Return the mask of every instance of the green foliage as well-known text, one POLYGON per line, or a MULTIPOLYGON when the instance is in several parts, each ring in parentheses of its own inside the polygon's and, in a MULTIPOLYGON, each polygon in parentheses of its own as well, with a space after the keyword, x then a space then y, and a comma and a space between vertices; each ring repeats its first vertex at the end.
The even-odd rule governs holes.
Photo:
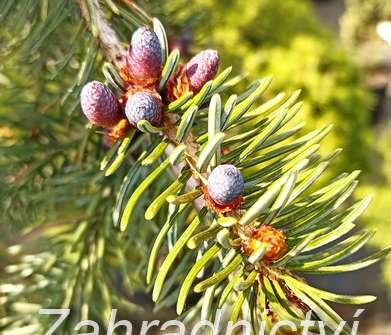
MULTIPOLYGON (((325 301, 352 304, 368 303, 376 299, 371 296, 349 296, 322 291, 304 282, 298 273, 330 274, 357 270, 378 262, 391 251, 390 246, 358 261, 345 260, 362 248, 374 235, 370 232, 353 232, 355 221, 370 203, 370 196, 351 201, 360 172, 342 173, 321 184, 317 183, 340 150, 319 150, 331 127, 324 126, 309 132, 302 130, 303 124, 295 119, 303 106, 298 91, 281 93, 282 81, 268 93, 271 77, 256 80, 246 87, 240 77, 231 75, 231 67, 222 71, 195 95, 187 94, 166 105, 164 111, 170 118, 172 128, 156 127, 142 121, 110 150, 103 145, 100 131, 86 124, 79 111, 79 93, 83 84, 103 72, 106 82, 120 97, 125 91, 116 67, 105 63, 96 39, 100 32, 97 23, 97 10, 103 10, 121 36, 128 34, 138 25, 154 25, 164 46, 167 39, 160 23, 145 16, 133 3, 119 7, 109 0, 101 7, 97 1, 88 1, 88 34, 75 3, 60 1, 13 3, 1 18, 10 27, 18 17, 21 35, 5 30, 4 54, 8 59, 1 69, 4 93, 0 102, 2 120, 7 132, 0 140, 2 193, 1 204, 7 215, 2 219, 27 227, 17 235, 20 241, 1 250, 1 261, 7 264, 1 276, 0 330, 5 334, 25 333, 44 334, 49 320, 39 316, 36 311, 42 307, 72 307, 72 317, 62 330, 64 334, 72 333, 75 322, 89 318, 101 322, 107 321, 110 308, 119 308, 132 317, 144 312, 142 304, 136 302, 135 295, 150 289, 155 311, 176 306, 178 313, 188 322, 200 317, 213 319, 217 308, 224 306, 230 311, 231 320, 250 319, 256 333, 262 320, 269 331, 274 321, 267 310, 272 309, 274 318, 296 321, 302 320, 307 309, 315 310, 317 319, 325 321, 329 330, 335 330, 341 319, 325 301), (216 164, 229 162, 237 165, 246 181, 241 207, 224 215, 202 198, 206 178, 216 164), (286 239, 286 244, 277 247, 285 251, 267 262, 266 256, 271 252, 267 241, 254 240, 254 233, 263 228, 286 239), (190 295, 198 298, 198 302, 185 306, 190 295), (56 40, 69 34, 65 40, 69 44, 59 45, 56 40)), ((297 39, 278 36, 267 48, 275 60, 283 59, 274 45, 294 46, 300 50, 308 37, 304 35, 297 39)), ((257 3, 257 11, 269 9, 281 14, 290 10, 298 15, 308 12, 308 7, 287 1, 281 8, 265 1, 257 3)), ((167 53, 163 76, 157 87, 163 90, 179 60, 179 52, 167 53)), ((243 36, 256 37, 249 24, 256 24, 253 10, 243 10, 243 36)), ((262 51, 239 40, 232 45, 238 46, 236 62, 253 49, 255 54, 262 51)), ((310 101, 331 100, 337 95, 305 92, 310 101)), ((311 35, 317 28, 312 19, 301 26, 311 35)), ((275 19, 265 20, 271 32, 275 19)), ((224 57, 233 57, 234 49, 224 57)))
POLYGON ((64 23, 63 29, 52 31, 51 38, 68 40, 73 47, 68 49, 66 45, 46 45, 45 40, 53 23, 49 13, 41 13, 38 7, 19 6, 16 23, 20 26, 10 25, 17 16, 11 15, 2 18, 5 23, 1 33, 3 40, 1 51, 2 66, 0 70, 3 78, 0 106, 0 116, 4 134, 1 139, 1 202, 3 215, 1 221, 5 234, 8 229, 15 229, 22 225, 28 225, 45 220, 50 216, 52 210, 57 211, 58 204, 65 203, 64 212, 68 204, 67 200, 79 194, 80 190, 71 186, 61 187, 61 179, 52 183, 51 178, 58 177, 64 178, 64 174, 79 173, 81 180, 87 180, 91 169, 85 167, 86 162, 80 144, 87 138, 78 114, 75 121, 76 100, 80 89, 92 71, 96 70, 95 61, 97 54, 97 46, 94 40, 82 35, 86 30, 75 18, 78 8, 71 3, 64 7, 59 2, 50 9, 64 11, 64 16, 58 19, 58 24, 64 23), (49 199, 44 196, 46 188, 56 188, 57 196, 49 199), (26 23, 31 21, 37 23, 31 26, 26 23), (76 157, 80 148, 80 156, 76 157))
MULTIPOLYGON (((98 160, 106 154, 101 135, 86 127, 79 105, 80 88, 90 79, 92 73, 99 75, 102 62, 96 41, 87 31, 75 2, 55 1, 2 2, 1 7, 8 6, 10 11, 0 10, 2 26, 1 32, 0 75, 1 80, 0 111, 1 128, 0 147, 1 227, 2 239, 12 247, 3 246, 0 253, 1 273, 0 333, 5 334, 25 333, 43 334, 48 330, 49 318, 41 318, 38 313, 39 306, 56 307, 69 307, 75 311, 68 324, 64 325, 64 334, 73 330, 74 322, 89 317, 105 323, 112 308, 119 308, 136 317, 140 308, 133 303, 135 293, 139 294, 146 290, 141 273, 152 231, 157 230, 153 223, 146 225, 143 214, 127 233, 120 236, 113 228, 111 219, 114 197, 121 188, 121 184, 113 179, 109 182, 99 170, 98 160), (137 230, 138 239, 130 243, 129 236, 134 236, 137 230)), ((127 171, 123 171, 116 176, 122 180, 127 171)), ((153 197, 156 193, 150 189, 146 196, 153 197)), ((145 177, 145 171, 138 171, 139 178, 145 177)))
MULTIPOLYGON (((275 82, 269 93, 268 98, 283 90, 292 91, 300 87, 305 101, 302 117, 311 129, 330 123, 334 125, 334 133, 326 139, 324 146, 327 150, 337 146, 347 150, 344 156, 333 168, 338 171, 348 168, 365 168, 367 153, 370 147, 369 122, 370 118, 369 111, 373 101, 365 87, 358 68, 327 32, 318 23, 309 1, 286 0, 282 1, 267 0, 249 1, 232 0, 228 1, 196 0, 189 3, 182 0, 173 0, 161 2, 157 0, 161 13, 171 12, 176 13, 180 10, 179 18, 184 22, 187 17, 191 22, 190 29, 194 34, 195 44, 218 49, 223 63, 233 65, 238 72, 251 74, 249 80, 256 76, 261 77, 272 74, 275 82)), ((159 9, 151 6, 151 10, 160 14, 159 9)), ((176 33, 179 29, 174 24, 173 29, 176 33)))

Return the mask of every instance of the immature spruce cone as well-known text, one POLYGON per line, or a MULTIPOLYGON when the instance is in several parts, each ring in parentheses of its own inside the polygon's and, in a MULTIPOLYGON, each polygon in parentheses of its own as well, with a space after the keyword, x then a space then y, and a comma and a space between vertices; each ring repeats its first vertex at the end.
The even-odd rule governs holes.
POLYGON ((128 73, 131 77, 137 80, 144 81, 156 80, 160 76, 162 65, 161 45, 156 34, 147 27, 141 27, 133 33, 130 45, 126 57, 128 73))
POLYGON ((121 118, 121 112, 120 114, 118 103, 116 98, 110 89, 105 85, 97 81, 93 81, 86 84, 83 88, 81 94, 81 106, 83 112, 92 124, 106 128, 111 127, 117 124, 121 118))
POLYGON ((228 164, 217 166, 211 173, 208 178, 207 188, 209 196, 218 204, 223 205, 227 205, 231 203, 241 196, 244 190, 244 181, 242 176, 239 170, 235 166, 228 164))
POLYGON ((161 120, 161 104, 159 100, 153 95, 149 93, 145 92, 138 92, 128 97, 126 104, 125 113, 131 125, 136 125, 138 121, 142 120, 146 120, 155 125, 159 124, 161 120))
POLYGON ((217 73, 219 61, 219 57, 218 52, 214 50, 208 49, 201 52, 194 56, 186 65, 186 74, 189 84, 189 89, 194 93, 199 92, 206 82, 213 79, 217 73))

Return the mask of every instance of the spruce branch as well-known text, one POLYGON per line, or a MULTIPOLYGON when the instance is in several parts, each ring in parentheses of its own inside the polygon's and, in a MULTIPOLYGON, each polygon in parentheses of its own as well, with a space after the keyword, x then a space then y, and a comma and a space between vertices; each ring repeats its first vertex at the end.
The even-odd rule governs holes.
MULTIPOLYGON (((164 107, 162 127, 153 126, 148 120, 139 121, 135 126, 141 131, 165 142, 166 159, 156 145, 150 148, 146 159, 155 152, 159 152, 163 162, 149 172, 129 197, 126 205, 119 210, 117 220, 122 231, 126 231, 131 223, 137 201, 168 167, 176 170, 179 162, 192 177, 191 190, 184 191, 183 183, 190 179, 182 170, 162 194, 156 197, 145 213, 146 219, 152 219, 161 210, 165 198, 170 204, 166 220, 154 242, 148 263, 147 284, 154 282, 152 297, 158 308, 165 303, 167 289, 176 281, 181 286, 171 294, 177 297, 177 313, 182 314, 192 285, 194 293, 202 293, 201 317, 213 319, 217 307, 236 301, 231 312, 231 320, 237 320, 239 316, 246 317, 246 309, 250 307, 254 329, 259 325, 258 315, 267 323, 268 332, 275 319, 299 320, 308 309, 313 309, 318 317, 332 330, 337 329, 340 318, 323 300, 346 303, 369 303, 375 299, 371 296, 345 296, 322 291, 305 284, 294 272, 343 272, 358 265, 353 263, 340 267, 333 265, 363 248, 373 234, 365 232, 345 238, 354 227, 353 222, 369 204, 369 197, 357 202, 352 207, 338 211, 339 207, 350 197, 357 184, 358 171, 339 176, 327 186, 312 192, 311 187, 339 151, 323 158, 318 152, 320 143, 330 130, 328 126, 285 143, 300 130, 301 125, 285 129, 300 110, 302 103, 298 102, 299 90, 288 97, 282 94, 258 107, 254 107, 258 98, 272 82, 270 77, 255 81, 240 96, 231 96, 223 107, 220 93, 237 83, 237 79, 228 80, 231 68, 221 72, 218 76, 203 84, 195 96, 187 96, 183 88, 189 85, 188 77, 181 77, 185 69, 178 64, 179 54, 174 50, 166 59, 156 93, 174 96, 174 101, 164 107), (244 198, 235 195, 236 201, 224 206, 216 202, 210 191, 210 179, 214 171, 235 162, 241 171, 230 172, 230 176, 244 174, 244 198), (178 219, 196 198, 203 208, 194 215, 189 215, 187 223, 181 227, 181 235, 177 233, 178 219), (185 279, 180 280, 173 264, 182 270, 184 260, 191 256, 194 249, 199 251, 196 261, 188 265, 189 271, 185 279), (165 260, 155 269, 159 253, 165 242, 169 248, 168 253, 162 251, 165 260), (320 298, 306 296, 311 292, 321 293, 320 298), (265 313, 265 309, 271 309, 272 313, 265 313), (194 283, 198 277, 201 281, 194 283)), ((386 249, 358 262, 364 267, 380 260, 390 250, 386 249)), ((130 77, 128 89, 131 93, 138 89, 130 77)), ((124 152, 116 146, 113 155, 119 157, 124 152)), ((240 177, 231 187, 241 187, 240 177)), ((116 172, 121 162, 110 173, 116 172)))
MULTIPOLYGON (((152 284, 156 310, 176 304, 178 315, 190 308, 187 320, 196 315, 213 319, 217 308, 226 307, 234 321, 241 317, 250 319, 257 334, 260 321, 264 321, 269 332, 275 320, 300 321, 309 308, 333 331, 341 319, 325 302, 368 303, 375 299, 371 296, 349 296, 322 291, 304 282, 296 272, 335 273, 357 270, 378 262, 391 251, 387 248, 362 260, 338 264, 364 246, 373 234, 364 232, 347 237, 355 227, 354 222, 370 203, 369 197, 356 201, 349 207, 345 205, 357 185, 358 171, 339 175, 318 189, 315 184, 340 150, 325 156, 319 153, 320 143, 329 131, 330 126, 301 135, 302 122, 291 126, 303 103, 298 102, 299 92, 288 95, 283 93, 259 105, 260 98, 271 83, 271 77, 256 80, 240 94, 227 97, 225 93, 239 82, 241 77, 231 77, 231 66, 217 74, 216 53, 211 50, 200 53, 201 66, 206 66, 208 79, 200 84, 199 76, 190 79, 177 51, 168 52, 164 28, 156 18, 152 20, 154 32, 147 29, 140 30, 150 37, 147 47, 161 47, 161 53, 153 52, 149 55, 160 61, 157 68, 145 61, 137 76, 153 72, 151 78, 133 78, 124 64, 124 51, 99 1, 76 1, 93 35, 75 88, 84 84, 90 75, 95 58, 96 39, 107 61, 102 68, 107 85, 115 91, 115 96, 100 82, 86 99, 87 103, 99 93, 114 116, 120 109, 116 107, 140 90, 147 95, 148 106, 154 113, 161 102, 163 119, 160 124, 151 112, 130 126, 124 118, 109 130, 109 136, 115 137, 114 145, 106 151, 101 142, 102 133, 75 120, 70 127, 64 127, 61 117, 50 119, 48 128, 57 141, 46 140, 46 146, 61 149, 61 157, 41 159, 47 151, 42 150, 41 156, 30 155, 39 162, 28 175, 26 185, 38 178, 41 189, 33 198, 58 203, 51 211, 61 218, 71 207, 73 224, 43 225, 37 243, 41 246, 47 245, 50 252, 27 255, 29 245, 9 247, 6 257, 13 253, 19 257, 7 269, 5 291, 5 310, 12 310, 19 301, 37 302, 36 307, 45 305, 46 284, 50 285, 52 295, 51 306, 75 306, 75 319, 90 317, 105 321, 111 306, 126 305, 130 311, 139 309, 119 294, 110 294, 112 289, 122 285, 131 293, 144 289, 139 279, 146 273, 148 284, 152 284), (234 164, 232 186, 221 193, 221 182, 214 183, 216 193, 209 192, 208 180, 220 166, 234 164), (192 291, 202 295, 196 306, 185 306, 192 291), (98 300, 99 310, 89 309, 93 294, 98 300), (224 205, 215 201, 216 195, 234 201, 224 205), (87 210, 87 217, 76 216, 75 208, 87 210), (72 206, 62 208, 62 199, 67 199, 72 206), (188 90, 191 85, 200 89, 194 93, 188 90), (25 279, 25 268, 34 271, 25 279), (48 256, 52 259, 48 268, 44 266, 48 256), (82 292, 80 300, 75 298, 76 292, 82 292), (99 171, 97 164, 104 154, 99 171), (120 277, 120 284, 113 280, 120 277), (31 280, 34 291, 31 296, 31 280)), ((26 325, 46 324, 22 307, 14 321, 7 318, 1 320, 12 331, 26 325)), ((141 11, 135 10, 136 22, 150 21, 141 11)), ((12 155, 18 157, 17 148, 11 148, 12 155)), ((67 94, 70 102, 76 103, 71 95, 67 94)), ((137 58, 133 65, 140 70, 137 58)))

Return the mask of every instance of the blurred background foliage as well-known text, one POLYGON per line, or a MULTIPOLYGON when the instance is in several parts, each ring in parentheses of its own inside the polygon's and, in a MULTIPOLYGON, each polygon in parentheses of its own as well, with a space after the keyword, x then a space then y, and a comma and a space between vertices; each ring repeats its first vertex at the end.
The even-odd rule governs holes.
MULTIPOLYGON (((272 74, 274 79, 268 94, 272 95, 283 90, 290 93, 298 88, 302 88, 305 105, 301 115, 310 129, 333 122, 335 129, 324 141, 324 150, 329 151, 336 146, 345 148, 334 169, 351 171, 357 168, 364 170, 362 193, 373 192, 376 196, 363 223, 379 230, 374 240, 378 246, 385 246, 391 242, 391 220, 388 211, 391 200, 391 127, 388 121, 391 111, 387 99, 390 89, 391 47, 378 37, 376 29, 379 20, 391 20, 391 2, 387 0, 345 0, 338 37, 321 23, 312 6, 318 1, 300 0, 260 0, 252 1, 230 0, 151 0, 138 2, 150 13, 159 17, 172 37, 171 46, 180 48, 182 53, 189 56, 200 49, 210 47, 218 49, 224 66, 233 64, 235 73, 249 73, 248 80, 272 74)), ((40 53, 34 50, 16 55, 8 53, 9 49, 21 51, 20 41, 32 27, 24 24, 22 15, 20 20, 0 30, 1 46, 8 46, 0 50, 0 116, 23 109, 25 118, 8 127, 0 126, 0 136, 10 144, 14 141, 13 136, 28 131, 31 139, 31 155, 40 147, 59 142, 74 148, 68 156, 59 157, 53 167, 46 167, 41 178, 51 173, 50 169, 63 168, 71 175, 69 167, 76 158, 82 139, 78 130, 84 125, 83 120, 70 132, 64 132, 67 123, 76 116, 72 113, 77 106, 72 104, 79 99, 68 99, 66 93, 78 72, 80 84, 86 77, 86 71, 97 73, 102 61, 96 51, 96 45, 86 38, 81 38, 77 48, 92 50, 82 64, 76 60, 78 53, 68 59, 66 55, 67 42, 40 45, 40 53), (50 125, 50 132, 42 128, 42 124, 50 125), (57 129, 56 138, 51 138, 53 129, 57 129), (48 113, 33 113, 39 109, 48 113), (92 67, 83 70, 87 63, 92 67)), ((0 220, 3 238, 22 228, 22 222, 40 222, 39 202, 44 202, 47 211, 47 199, 37 196, 32 207, 20 211, 10 211, 23 203, 23 197, 38 193, 37 183, 26 181, 18 194, 7 194, 7 181, 2 180, 0 185, 6 206, 2 208, 6 214, 0 220)), ((78 36, 72 34, 79 23, 76 6, 68 6, 68 11, 56 20, 62 27, 49 37, 53 41, 70 41, 78 36)), ((71 194, 60 184, 57 199, 51 199, 53 205, 69 206, 68 202, 78 191, 87 196, 94 193, 93 189, 77 189, 72 185, 68 185, 71 194)), ((0 156, 0 163, 5 176, 16 170, 23 171, 24 162, 5 159, 0 156)), ((83 162, 78 168, 85 171, 87 181, 95 168, 91 162, 83 162)), ((383 272, 391 290, 391 260, 389 259, 383 272)), ((30 47, 38 49, 42 32, 37 31, 30 47)), ((125 40, 129 31, 124 29, 119 32, 125 40)), ((80 92, 76 89, 71 93, 75 98, 80 92)), ((1 21, 6 16, 4 11, 0 16, 1 21)), ((83 203, 80 197, 77 207, 83 203)))
POLYGON ((341 21, 341 38, 348 47, 356 47, 369 41, 376 41, 378 38, 376 31, 376 26, 379 21, 391 19, 391 4, 389 1, 379 0, 346 0, 346 10, 341 21))
MULTIPOLYGON (((341 20, 341 39, 352 55, 359 63, 362 69, 367 75, 368 81, 377 100, 377 103, 372 115, 373 123, 372 131, 375 135, 372 146, 377 150, 377 155, 369 155, 370 167, 365 176, 365 183, 361 188, 363 193, 373 192, 375 197, 364 218, 364 224, 369 227, 375 227, 379 233, 371 242, 380 247, 391 241, 391 219, 388 213, 391 200, 391 125, 390 121, 391 113, 391 55, 390 34, 388 30, 388 44, 379 37, 379 22, 391 21, 391 2, 379 0, 346 0, 346 10, 341 20)), ((383 274, 385 281, 391 292, 391 261, 386 259, 383 270, 383 274)))
MULTIPOLYGON (((373 193, 375 196, 372 203, 365 214, 363 224, 368 227, 376 229, 377 233, 372 241, 373 244, 379 247, 384 246, 391 241, 391 218, 389 214, 389 210, 391 202, 391 128, 389 124, 384 131, 377 136, 376 140, 377 146, 377 150, 381 153, 377 159, 372 160, 370 172, 366 176, 366 183, 362 185, 360 190, 363 194, 373 193)), ((383 275, 390 292, 391 292, 391 262, 389 259, 384 260, 383 275)))

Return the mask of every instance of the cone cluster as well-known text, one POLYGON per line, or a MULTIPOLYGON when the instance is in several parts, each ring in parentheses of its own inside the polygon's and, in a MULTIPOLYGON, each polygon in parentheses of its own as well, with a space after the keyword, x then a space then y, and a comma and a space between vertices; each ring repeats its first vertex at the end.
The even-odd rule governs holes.
POLYGON ((116 96, 105 84, 95 81, 86 84, 82 91, 81 98, 82 111, 90 122, 96 126, 105 128, 104 143, 111 146, 116 140, 124 138, 129 128, 137 126, 137 121, 146 120, 155 126, 160 126, 163 118, 163 105, 179 97, 186 91, 197 93, 207 81, 213 79, 217 72, 219 57, 215 50, 205 50, 193 57, 187 64, 179 66, 180 70, 173 77, 163 92, 158 92, 157 87, 162 71, 162 48, 158 36, 149 27, 141 27, 133 33, 126 56, 126 67, 118 70, 125 84, 126 93, 116 96))
MULTIPOLYGON (((206 83, 214 78, 217 72, 219 63, 219 56, 216 51, 210 49, 202 51, 189 60, 187 64, 180 64, 177 71, 172 76, 163 91, 159 92, 157 88, 162 74, 162 49, 157 34, 146 27, 141 27, 133 33, 126 57, 126 66, 118 70, 125 84, 125 91, 116 96, 106 85, 96 81, 86 84, 81 93, 81 104, 83 112, 92 124, 105 128, 104 135, 104 143, 109 146, 119 139, 124 138, 131 127, 136 127, 139 121, 146 120, 154 126, 161 126, 164 118, 163 109, 165 105, 180 97, 187 92, 198 93, 206 83)), ((217 213, 235 213, 243 202, 244 180, 240 170, 232 164, 223 164, 215 167, 207 177, 205 183, 202 188, 206 205, 217 213)), ((268 226, 262 226, 248 235, 242 247, 242 252, 249 255, 261 244, 267 243, 268 247, 262 262, 271 262, 281 257, 286 251, 285 237, 280 231, 268 226)))

